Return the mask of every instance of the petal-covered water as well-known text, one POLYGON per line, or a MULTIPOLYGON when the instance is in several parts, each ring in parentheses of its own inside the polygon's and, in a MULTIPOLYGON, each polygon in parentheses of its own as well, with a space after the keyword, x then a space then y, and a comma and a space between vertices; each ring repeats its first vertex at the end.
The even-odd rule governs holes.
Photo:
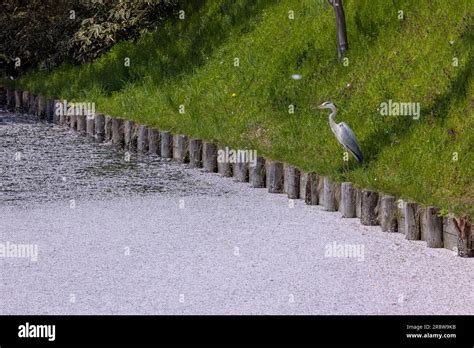
POLYGON ((100 199, 104 198, 158 192, 175 195, 192 194, 219 194, 223 193, 209 183, 201 173, 155 155, 142 155, 130 153, 129 160, 125 151, 103 143, 99 143, 63 126, 42 122, 37 122, 31 115, 17 114, 0 110, 0 186, 0 205, 34 204, 62 200, 100 199))

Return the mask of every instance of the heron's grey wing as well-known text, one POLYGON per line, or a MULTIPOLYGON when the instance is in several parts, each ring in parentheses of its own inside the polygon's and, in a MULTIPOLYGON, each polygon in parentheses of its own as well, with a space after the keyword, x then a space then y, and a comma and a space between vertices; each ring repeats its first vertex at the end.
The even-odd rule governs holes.
POLYGON ((363 156, 358 143, 355 135, 351 129, 346 123, 342 122, 338 125, 340 129, 340 138, 341 142, 356 158, 359 162, 362 162, 363 158, 363 156))

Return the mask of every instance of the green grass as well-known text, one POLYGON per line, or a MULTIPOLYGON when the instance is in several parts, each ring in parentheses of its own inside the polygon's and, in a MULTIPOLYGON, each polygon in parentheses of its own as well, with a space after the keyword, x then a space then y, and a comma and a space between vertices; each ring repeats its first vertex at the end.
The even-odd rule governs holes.
POLYGON ((473 78, 474 4, 471 0, 446 1, 442 0, 344 0, 350 49, 347 54, 349 66, 337 63, 337 54, 334 13, 326 1, 305 0, 261 1, 242 0, 236 1, 213 0, 200 5, 186 6, 186 20, 169 20, 163 29, 143 36, 137 43, 125 42, 118 44, 108 53, 92 63, 74 67, 65 65, 49 74, 39 71, 24 76, 18 83, 23 88, 48 95, 96 102, 98 109, 111 115, 129 118, 154 126, 240 148, 256 149, 263 156, 288 162, 303 169, 412 200, 428 205, 436 205, 454 212, 474 215, 474 82, 473 78), (337 121, 347 121, 357 136, 366 159, 365 165, 343 162, 343 152, 328 127, 328 112, 316 110, 314 106, 326 100, 335 102, 339 109, 337 121), (381 116, 378 110, 380 103, 390 99, 400 102, 420 102, 422 115, 418 121, 405 116, 381 116), (293 73, 302 74, 303 80, 291 80, 293 73), (125 57, 130 57, 131 65, 128 69, 123 63, 125 57), (295 20, 288 19, 288 10, 294 10, 295 20), (296 106, 294 115, 287 112, 290 104, 296 106), (404 20, 398 20, 398 10, 404 11, 404 20), (234 57, 239 57, 240 67, 234 67, 234 57), (179 114, 179 105, 185 105, 185 114, 179 114), (459 66, 452 66, 454 56, 458 58, 459 66), (456 151, 458 160, 451 159, 456 151))

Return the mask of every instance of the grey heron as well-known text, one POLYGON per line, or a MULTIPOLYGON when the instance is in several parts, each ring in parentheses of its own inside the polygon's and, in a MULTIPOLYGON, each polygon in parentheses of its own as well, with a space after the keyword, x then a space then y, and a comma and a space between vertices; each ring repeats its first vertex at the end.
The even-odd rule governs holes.
POLYGON ((349 126, 344 122, 337 124, 334 120, 337 113, 337 108, 333 103, 329 102, 325 102, 317 107, 320 109, 331 109, 331 112, 329 116, 329 121, 330 127, 340 144, 355 157, 358 162, 363 162, 363 156, 358 143, 355 135, 349 126))

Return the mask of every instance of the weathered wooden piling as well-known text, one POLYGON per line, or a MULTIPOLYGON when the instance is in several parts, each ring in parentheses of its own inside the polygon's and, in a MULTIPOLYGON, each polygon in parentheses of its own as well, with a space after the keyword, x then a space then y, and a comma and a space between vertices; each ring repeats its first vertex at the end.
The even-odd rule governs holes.
POLYGON ((451 250, 457 250, 458 248, 458 244, 459 238, 457 229, 454 221, 454 217, 452 214, 448 214, 450 215, 444 217, 443 220, 443 244, 444 248, 451 250))
POLYGON ((405 234, 405 202, 401 199, 399 199, 396 204, 397 204, 397 222, 398 232, 404 234, 405 234))
POLYGON ((22 94, 22 111, 23 113, 27 113, 29 109, 29 98, 30 92, 28 91, 23 91, 22 94))
POLYGON ((461 257, 474 257, 474 232, 470 218, 465 215, 461 217, 457 217, 453 214, 443 217, 443 243, 445 248, 457 251, 457 255, 461 257))
POLYGON ((54 100, 52 99, 47 99, 46 102, 46 118, 49 122, 53 122, 54 120, 54 115, 55 107, 54 100))
POLYGON ((299 187, 300 196, 299 198, 304 200, 305 198, 306 187, 307 177, 307 173, 303 171, 300 170, 300 189, 299 187))
POLYGON ((463 257, 474 257, 474 236, 471 218, 466 215, 464 215, 458 218, 454 216, 453 221, 456 228, 458 235, 458 256, 463 257))
POLYGON ((172 158, 173 152, 173 137, 170 131, 161 131, 160 133, 161 145, 160 143, 161 147, 160 153, 161 151, 161 157, 166 158, 172 158))
POLYGON ((379 196, 377 192, 365 189, 361 191, 361 215, 360 220, 362 225, 366 225, 371 226, 378 225, 377 206, 379 200, 379 196))
POLYGON ((149 128, 148 131, 148 146, 149 152, 150 154, 154 154, 161 155, 159 131, 158 130, 153 128, 149 128))
POLYGON ((123 125, 124 131, 124 145, 126 149, 132 150, 136 149, 137 145, 137 139, 138 137, 136 136, 137 132, 135 130, 135 124, 133 121, 129 120, 125 120, 123 125))
POLYGON ((115 145, 122 147, 124 146, 124 131, 123 127, 124 123, 122 119, 113 117, 111 121, 112 121, 112 144, 115 145))
POLYGON ((283 193, 284 181, 284 168, 283 163, 275 161, 270 161, 267 166, 267 172, 266 174, 268 182, 267 184, 269 193, 283 193))
POLYGON ((397 208, 395 196, 385 195, 381 197, 379 211, 379 220, 382 232, 397 232, 398 228, 397 227, 397 208))
POLYGON ((61 120, 62 110, 63 100, 55 99, 54 102, 53 122, 53 123, 60 124, 61 124, 61 120))
POLYGON ((318 205, 320 202, 320 198, 318 189, 320 182, 320 178, 316 173, 312 172, 308 173, 307 174, 306 181, 306 185, 304 191, 303 190, 304 194, 305 203, 308 205, 318 205))
POLYGON ((38 118, 42 120, 46 119, 46 99, 44 96, 40 95, 39 95, 37 99, 38 106, 37 113, 38 118))
POLYGON ((13 110, 15 107, 14 95, 14 91, 10 88, 6 88, 6 102, 5 107, 6 105, 7 110, 13 110))
POLYGON ((248 162, 237 162, 232 165, 233 175, 234 179, 238 182, 248 182, 249 180, 249 169, 248 162))
POLYGON ((324 206, 324 177, 320 176, 318 176, 318 185, 317 189, 318 199, 318 205, 324 206))
POLYGON ((287 190, 288 198, 291 199, 298 199, 300 195, 300 173, 299 169, 293 166, 288 166, 287 169, 287 190))
POLYGON ((427 233, 427 219, 426 208, 419 206, 418 207, 417 213, 419 218, 420 239, 421 240, 426 241, 427 233))
POLYGON ((249 182, 251 187, 256 188, 261 188, 265 187, 266 179, 266 170, 265 165, 266 161, 265 158, 261 157, 262 156, 257 156, 256 161, 254 164, 250 164, 249 167, 249 182))
POLYGON ((224 177, 232 177, 233 175, 233 168, 232 163, 231 163, 222 155, 226 153, 231 150, 230 149, 229 147, 225 147, 223 148, 219 148, 218 150, 217 165, 218 169, 218 173, 224 177), (220 156, 218 155, 221 154, 220 156))
POLYGON ((31 114, 36 115, 37 109, 37 96, 34 94, 30 93, 29 98, 29 106, 28 113, 31 114))
POLYGON ((337 211, 338 208, 337 203, 336 195, 337 193, 336 188, 336 184, 329 178, 324 176, 323 181, 323 205, 326 211, 337 211))
POLYGON ((105 138, 105 115, 99 113, 95 115, 95 127, 94 125, 95 131, 95 136, 96 141, 101 142, 103 142, 105 138))
POLYGON ((76 119, 77 127, 77 131, 81 133, 82 134, 86 134, 87 132, 87 116, 82 114, 81 115, 77 115, 76 119))
POLYGON ((356 218, 356 191, 353 186, 351 182, 343 182, 341 185, 341 195, 340 210, 343 218, 356 218))
POLYGON ((193 138, 189 140, 189 158, 190 166, 194 168, 201 168, 202 166, 202 140, 193 138))
POLYGON ((16 90, 14 91, 15 107, 15 111, 18 112, 22 112, 23 108, 22 103, 23 105, 22 95, 22 91, 18 90, 16 90))
POLYGON ((216 172, 217 170, 217 146, 214 144, 206 142, 203 142, 202 158, 203 166, 204 169, 209 172, 216 172))
POLYGON ((359 188, 355 188, 356 196, 356 217, 359 218, 361 217, 361 212, 362 202, 361 195, 362 197, 361 191, 363 191, 359 188))
POLYGON ((189 158, 188 153, 188 137, 185 135, 174 135, 173 138, 173 159, 179 163, 183 163, 187 162, 189 158))
POLYGON ((104 142, 108 143, 112 141, 112 117, 108 115, 105 115, 104 126, 104 142))
POLYGON ((86 133, 88 137, 95 138, 95 115, 93 114, 91 115, 87 115, 86 118, 86 133))
POLYGON ((406 239, 411 240, 420 240, 421 236, 419 223, 418 204, 411 202, 406 202, 404 206, 405 216, 405 226, 404 230, 405 230, 406 239))
POLYGON ((143 125, 138 125, 137 130, 137 151, 141 153, 145 153, 148 152, 148 130, 147 126, 143 125))
POLYGON ((73 129, 77 129, 77 123, 78 115, 74 114, 72 114, 68 119, 69 122, 68 123, 69 127, 73 129))
POLYGON ((439 208, 431 206, 425 209, 426 233, 426 243, 429 248, 443 248, 443 219, 439 215, 439 208))

